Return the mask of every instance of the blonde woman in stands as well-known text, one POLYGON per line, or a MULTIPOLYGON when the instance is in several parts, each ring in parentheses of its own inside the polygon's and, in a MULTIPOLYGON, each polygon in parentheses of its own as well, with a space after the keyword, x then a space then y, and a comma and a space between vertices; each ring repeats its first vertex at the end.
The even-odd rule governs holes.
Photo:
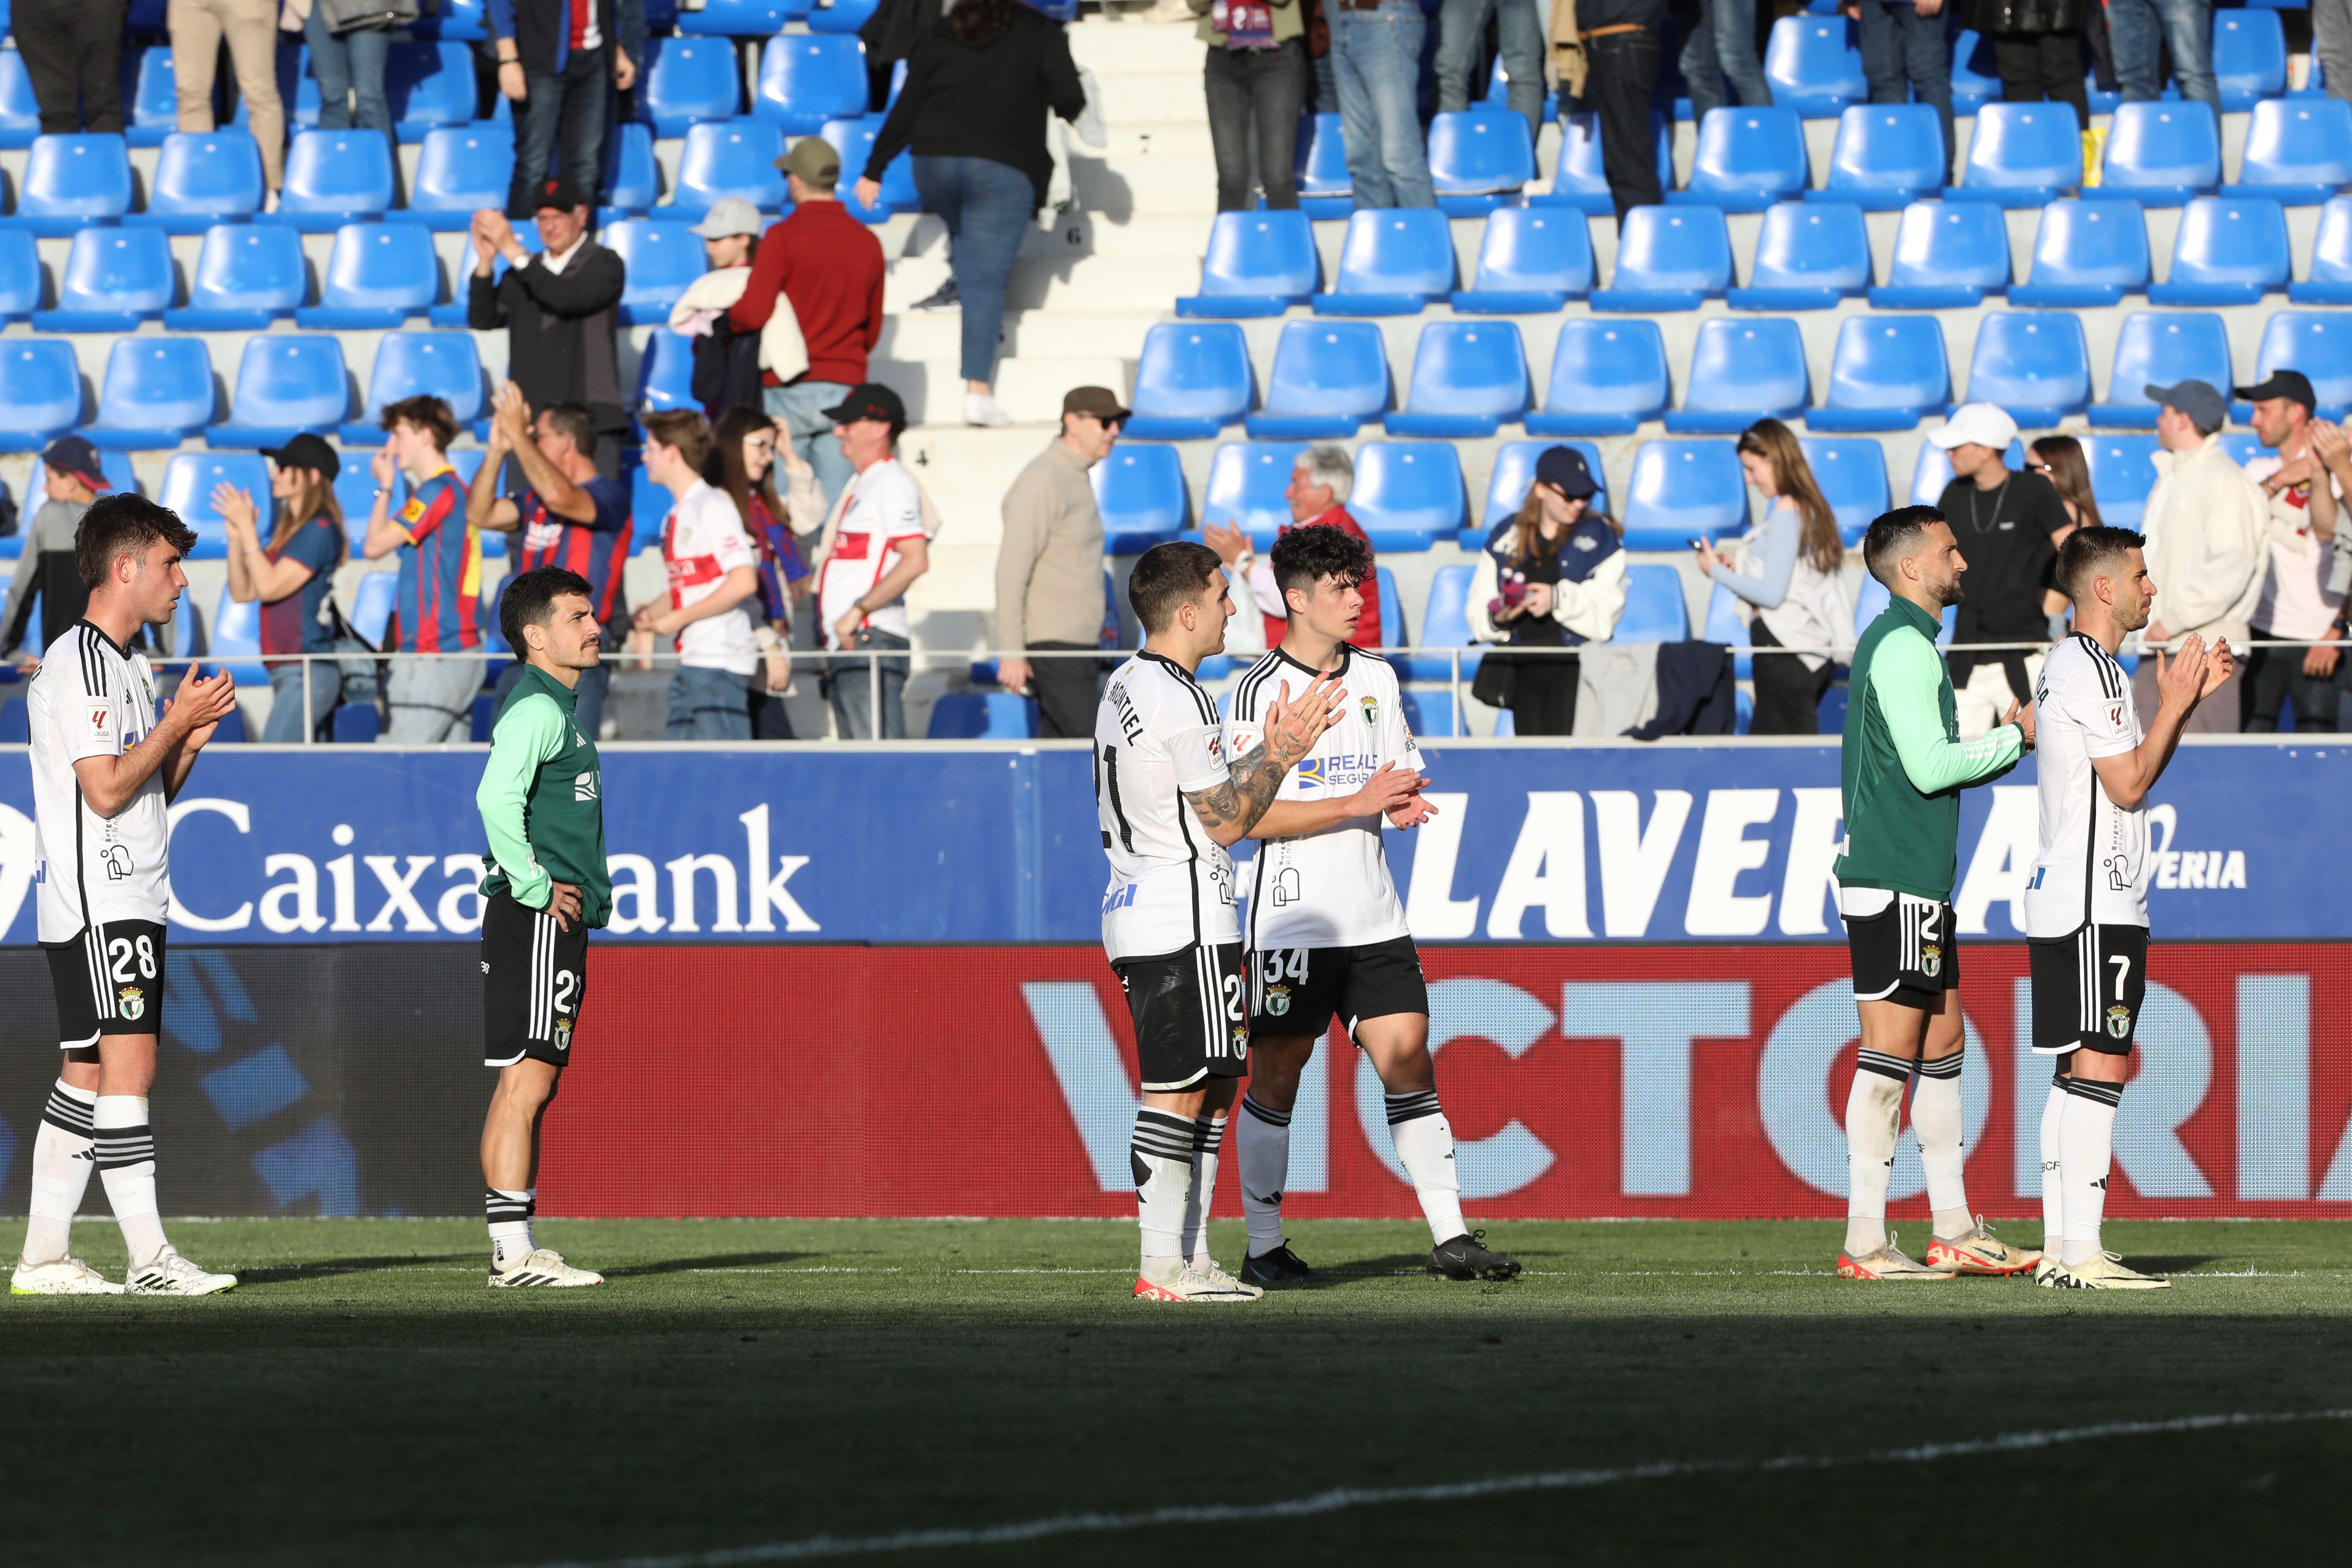
MULTIPOLYGON (((1699 571, 1748 605, 1751 644, 1759 649, 1788 647, 1847 650, 1853 647, 1853 606, 1843 575, 1843 551, 1833 514, 1818 487, 1795 435, 1779 420, 1765 419, 1750 426, 1738 439, 1738 452, 1746 477, 1768 504, 1764 519, 1722 554, 1705 540, 1695 541, 1699 571)), ((1754 707, 1750 734, 1818 734, 1818 706, 1832 678, 1832 658, 1822 653, 1759 655, 1753 661, 1754 707)))
MULTIPOLYGON (((2069 526, 2050 535, 2054 552, 2077 529, 2105 526, 2095 496, 2086 458, 2079 442, 2073 437, 2049 436, 2032 443, 2026 464, 2027 470, 2045 477, 2056 490, 2069 520, 2069 526)), ((2044 591, 2043 608, 2050 620, 2050 636, 2054 642, 2066 635, 2069 599, 2062 590, 2054 586, 2044 591)))
MULTIPOLYGON (((1539 454, 1534 479, 1517 513, 1491 532, 1474 574, 1467 611, 1474 639, 1529 648, 1570 648, 1611 638, 1625 607, 1627 562, 1621 543, 1622 525, 1590 505, 1599 488, 1582 455, 1570 447, 1551 447, 1539 454)), ((1483 659, 1471 693, 1479 701, 1510 710, 1517 736, 1572 734, 1580 678, 1580 658, 1570 652, 1515 656, 1496 651, 1483 659)))

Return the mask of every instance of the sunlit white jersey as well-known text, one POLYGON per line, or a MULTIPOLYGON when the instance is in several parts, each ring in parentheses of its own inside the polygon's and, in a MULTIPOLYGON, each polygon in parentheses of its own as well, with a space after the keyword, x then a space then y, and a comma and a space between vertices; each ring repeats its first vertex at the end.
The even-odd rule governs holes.
POLYGON ((26 694, 29 746, 38 849, 37 940, 47 944, 73 940, 89 925, 122 921, 167 921, 169 907, 167 801, 160 769, 112 818, 100 816, 85 803, 73 764, 79 759, 127 753, 153 730, 157 715, 152 673, 145 655, 124 649, 89 622, 78 622, 48 647, 26 694))
POLYGON ((1229 773, 1214 703, 1186 670, 1148 650, 1129 660, 1110 678, 1097 711, 1094 766, 1098 821, 1111 874, 1102 909, 1102 940, 1110 960, 1167 955, 1194 945, 1231 943, 1240 940, 1232 862, 1182 796, 1226 782, 1229 773))
MULTIPOLYGON (((1246 942, 1250 951, 1360 946, 1409 935, 1405 914, 1385 860, 1381 816, 1348 820, 1307 836, 1265 840, 1258 847, 1251 886, 1246 942)), ((1418 773, 1423 762, 1402 711, 1395 669, 1384 658, 1342 643, 1339 680, 1345 693, 1341 714, 1283 782, 1276 801, 1324 801, 1352 794, 1390 761, 1418 773)), ((1262 742, 1265 716, 1274 700, 1293 701, 1318 674, 1276 648, 1255 664, 1236 685, 1225 732, 1228 754, 1239 757, 1262 742)))
POLYGON ((2056 645, 2045 660, 2035 694, 2041 850, 2025 894, 2027 936, 2036 939, 2069 937, 2087 923, 2147 926, 2147 836, 2145 807, 2125 810, 2115 805, 2098 780, 2092 760, 2132 752, 2143 740, 2130 679, 2115 658, 2090 637, 2077 634, 2056 645))

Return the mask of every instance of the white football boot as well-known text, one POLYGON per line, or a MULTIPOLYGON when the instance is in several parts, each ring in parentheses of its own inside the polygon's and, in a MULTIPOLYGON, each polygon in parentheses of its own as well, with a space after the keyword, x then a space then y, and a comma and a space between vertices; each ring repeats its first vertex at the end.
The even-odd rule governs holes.
POLYGON ((1185 1264, 1180 1263, 1162 1270, 1138 1275, 1132 1293, 1134 1300, 1175 1303, 1211 1303, 1244 1302, 1261 1299, 1263 1291, 1223 1275, 1222 1270, 1214 1279, 1185 1264))
POLYGON ((2055 1282, 2063 1287, 2084 1289, 2152 1290, 2172 1288, 2169 1280, 2141 1274, 2123 1265, 2119 1256, 2112 1252, 2102 1252, 2092 1258, 2063 1266, 2063 1277, 2055 1282))
POLYGON ((487 1281, 491 1288, 577 1288, 604 1284, 603 1275, 569 1266, 559 1253, 543 1247, 517 1260, 510 1268, 502 1270, 493 1266, 487 1281))
POLYGON ((31 1266, 20 1258, 13 1274, 11 1294, 53 1296, 112 1295, 124 1293, 124 1286, 112 1283, 81 1259, 68 1258, 31 1266))
POLYGON ((1252 1300, 1261 1299, 1265 1293, 1263 1288, 1244 1282, 1224 1271, 1213 1258, 1202 1257, 1194 1259, 1191 1266, 1193 1271, 1207 1279, 1213 1285, 1240 1291, 1252 1300))
POLYGON ((194 1297, 224 1292, 235 1288, 238 1282, 236 1275, 208 1272, 176 1252, 168 1243, 149 1264, 130 1269, 123 1289, 130 1294, 194 1297))
POLYGON ((1953 1272, 1923 1265, 1900 1252, 1896 1244, 1899 1238, 1891 1233, 1885 1246, 1856 1258, 1842 1250, 1837 1261, 1836 1273, 1843 1278, 1879 1281, 1948 1281, 1958 1278, 1953 1272))

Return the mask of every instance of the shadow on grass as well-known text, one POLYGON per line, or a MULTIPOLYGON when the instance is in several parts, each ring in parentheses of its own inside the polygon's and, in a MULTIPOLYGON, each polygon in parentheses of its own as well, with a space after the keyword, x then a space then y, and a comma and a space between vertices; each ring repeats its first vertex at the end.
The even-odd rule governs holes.
POLYGON ((481 1253, 477 1250, 458 1252, 360 1257, 315 1260, 296 1264, 242 1266, 236 1269, 241 1286, 253 1284, 278 1285, 337 1274, 364 1274, 426 1265, 446 1265, 479 1260, 481 1253))
POLYGON ((803 1251, 770 1251, 718 1255, 698 1258, 669 1259, 640 1265, 606 1268, 600 1270, 609 1279, 649 1277, 682 1273, 769 1267, 831 1255, 803 1251))
POLYGON ((2180 1255, 2166 1256, 2127 1255, 2126 1265, 2141 1273, 2161 1276, 2189 1273, 2202 1266, 2224 1261, 2219 1255, 2180 1255))

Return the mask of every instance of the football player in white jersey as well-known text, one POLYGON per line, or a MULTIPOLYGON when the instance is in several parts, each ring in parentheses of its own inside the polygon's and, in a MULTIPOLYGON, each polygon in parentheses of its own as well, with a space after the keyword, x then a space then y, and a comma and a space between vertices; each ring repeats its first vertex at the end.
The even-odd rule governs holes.
POLYGON ((1427 987, 1382 848, 1381 818, 1401 830, 1430 819, 1421 758, 1402 712, 1397 674, 1385 659, 1349 644, 1365 606, 1360 585, 1373 571, 1365 542, 1334 527, 1302 527, 1284 533, 1271 551, 1270 566, 1288 610, 1286 636, 1237 683, 1224 735, 1235 752, 1259 742, 1265 715, 1322 680, 1344 680, 1348 702, 1248 836, 1260 840, 1247 907, 1251 1070, 1237 1141, 1249 1244, 1241 1276, 1246 1284, 1312 1284, 1317 1274, 1288 1247, 1281 1225, 1291 1121, 1301 1071, 1336 1013, 1382 1080, 1391 1138, 1432 1230, 1431 1274, 1458 1279, 1507 1279, 1521 1271, 1517 1260, 1488 1249, 1463 1223, 1453 1136, 1433 1084, 1427 987))
POLYGON ((146 626, 168 623, 188 582, 181 565, 196 537, 173 512, 134 493, 102 498, 79 521, 76 544, 78 573, 90 592, 85 616, 47 649, 26 697, 39 863, 37 934, 49 959, 65 1060, 35 1139, 30 1219, 11 1286, 14 1293, 206 1295, 234 1287, 236 1276, 205 1272, 169 1246, 159 1217, 149 1106, 165 984, 165 940, 170 901, 167 807, 236 698, 229 676, 191 674, 158 719, 152 668, 130 645, 146 626), (116 1286, 68 1253, 68 1227, 96 1168, 124 1236, 130 1264, 125 1286, 116 1286))
POLYGON ((1337 716, 1342 691, 1329 676, 1310 683, 1293 702, 1270 704, 1261 725, 1264 741, 1227 759, 1213 702, 1193 679, 1200 660, 1221 650, 1233 602, 1219 556, 1197 542, 1156 545, 1136 562, 1129 598, 1147 636, 1143 649, 1111 676, 1097 710, 1093 770, 1100 831, 1111 874, 1101 911, 1104 949, 1127 994, 1137 1043, 1142 1100, 1130 1144, 1142 1247, 1135 1298, 1164 1302, 1235 1302, 1263 1296, 1223 1272, 1207 1255, 1204 1220, 1223 1121, 1247 1059, 1244 985, 1232 863, 1225 851, 1265 814, 1282 781, 1337 716))
POLYGON ((2118 1289, 2168 1289, 2169 1282, 2135 1272, 2101 1247, 2101 1226, 2111 1164, 2112 1131, 2145 988, 2147 950, 2146 795, 2165 770, 2189 715, 2231 674, 2229 645, 2189 637, 2169 663, 2156 650, 2159 707, 2143 734, 2129 678, 2114 657, 2126 635, 2148 625, 2154 595, 2137 532, 2110 527, 2078 529, 2060 550, 2056 582, 2073 601, 2074 631, 2049 653, 2036 689, 2040 849, 2024 897, 2032 975, 2032 1049, 2057 1064, 2041 1125, 2045 1239, 2034 1279, 2043 1286, 2118 1289))

